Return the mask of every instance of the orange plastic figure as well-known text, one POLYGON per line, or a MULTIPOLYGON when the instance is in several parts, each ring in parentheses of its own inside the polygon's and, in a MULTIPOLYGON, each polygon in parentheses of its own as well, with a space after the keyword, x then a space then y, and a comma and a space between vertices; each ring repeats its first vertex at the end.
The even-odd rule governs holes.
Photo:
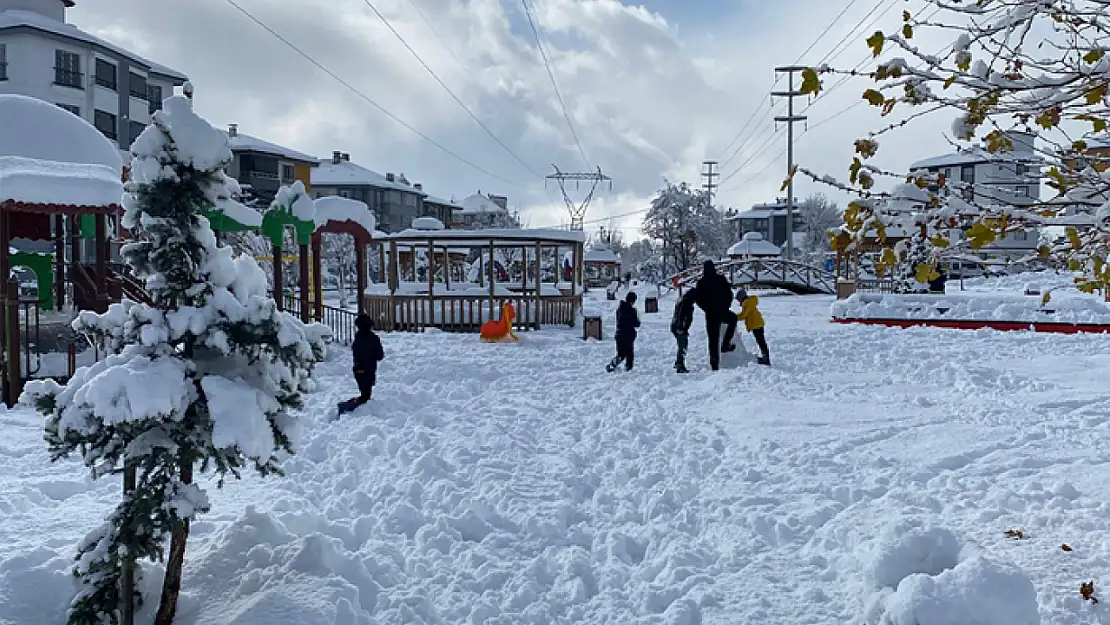
POLYGON ((510 302, 503 303, 501 319, 488 321, 481 326, 480 337, 483 342, 504 342, 517 341, 518 339, 513 332, 512 327, 512 323, 516 316, 514 308, 510 302))

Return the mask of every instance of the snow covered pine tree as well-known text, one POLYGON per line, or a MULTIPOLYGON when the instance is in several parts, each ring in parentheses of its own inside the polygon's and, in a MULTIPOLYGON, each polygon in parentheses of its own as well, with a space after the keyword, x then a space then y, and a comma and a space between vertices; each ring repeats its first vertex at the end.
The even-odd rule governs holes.
POLYGON ((144 278, 154 306, 125 301, 102 314, 82 312, 72 325, 113 355, 78 371, 65 387, 50 380, 30 383, 21 399, 46 415, 45 437, 55 460, 78 452, 94 478, 134 468, 137 484, 100 527, 88 535, 79 548, 75 570, 81 586, 69 609, 69 624, 118 623, 120 616, 122 566, 142 558, 161 562, 167 537, 172 539, 156 624, 168 625, 174 618, 190 521, 211 506, 204 490, 192 483, 194 464, 224 477, 252 464, 260 474, 280 473, 280 454, 291 453, 296 420, 288 411, 301 407, 301 394, 313 390, 312 369, 324 357, 326 328, 318 324, 306 325, 278 309, 268 294, 265 273, 247 256, 233 257, 229 247, 217 246, 212 230, 201 212, 228 203, 237 184, 223 171, 233 158, 226 137, 194 113, 190 99, 170 97, 132 147, 131 180, 126 187, 123 224, 136 236, 121 252, 137 276, 144 278))

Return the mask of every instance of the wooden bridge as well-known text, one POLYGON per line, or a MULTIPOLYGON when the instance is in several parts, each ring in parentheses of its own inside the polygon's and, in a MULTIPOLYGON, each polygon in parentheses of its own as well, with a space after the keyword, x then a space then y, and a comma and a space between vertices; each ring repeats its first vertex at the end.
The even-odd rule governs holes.
MULTIPOLYGON (((717 272, 725 276, 733 287, 748 286, 778 288, 799 294, 835 294, 836 275, 821 268, 812 266, 800 262, 776 258, 768 259, 743 259, 722 261, 716 264, 717 272)), ((670 286, 680 289, 692 287, 701 276, 702 270, 700 266, 672 276, 670 286)))

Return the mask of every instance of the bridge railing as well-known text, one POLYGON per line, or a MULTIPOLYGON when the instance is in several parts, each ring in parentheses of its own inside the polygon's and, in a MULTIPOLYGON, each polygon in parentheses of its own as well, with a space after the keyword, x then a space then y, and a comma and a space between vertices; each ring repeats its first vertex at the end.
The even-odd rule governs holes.
MULTIPOLYGON (((784 259, 773 258, 769 259, 739 259, 723 261, 716 265, 717 271, 729 279, 731 284, 736 285, 759 283, 777 283, 785 285, 792 285, 809 290, 830 293, 835 292, 835 275, 821 268, 812 266, 805 263, 784 259)), ((682 288, 692 286, 701 276, 702 271, 700 267, 686 270, 672 276, 670 282, 673 288, 682 288)))

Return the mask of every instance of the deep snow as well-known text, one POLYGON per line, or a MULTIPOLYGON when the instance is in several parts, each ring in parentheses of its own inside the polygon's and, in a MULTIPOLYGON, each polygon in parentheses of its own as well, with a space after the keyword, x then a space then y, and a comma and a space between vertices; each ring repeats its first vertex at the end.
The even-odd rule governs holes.
MULTIPOLYGON (((1109 624, 1102 607, 1082 600, 1078 586, 1103 574, 1110 559, 1109 393, 1110 337, 841 326, 828 323, 829 297, 761 298, 774 367, 745 366, 708 373, 702 318, 695 318, 688 376, 673 374, 674 343, 667 330, 674 300, 665 297, 658 315, 643 315, 635 372, 605 375, 602 368, 612 355, 612 302, 591 302, 605 313, 605 341, 582 342, 580 329, 525 332, 517 345, 481 344, 474 335, 382 335, 387 355, 372 403, 339 421, 330 421, 335 403, 353 393, 347 355, 340 353, 320 368, 320 391, 308 397, 306 434, 284 478, 248 478, 211 491, 213 509, 193 526, 178 624, 559 623, 838 624, 886 619, 893 625, 1109 624), (1022 530, 1025 540, 1007 538, 1007 529, 1022 530)), ((68 573, 77 544, 119 497, 119 480, 89 483, 76 462, 48 463, 40 416, 21 409, 0 414, 0 623, 61 623, 74 586, 68 573)), ((143 582, 154 604, 161 571, 149 570, 143 582)))

